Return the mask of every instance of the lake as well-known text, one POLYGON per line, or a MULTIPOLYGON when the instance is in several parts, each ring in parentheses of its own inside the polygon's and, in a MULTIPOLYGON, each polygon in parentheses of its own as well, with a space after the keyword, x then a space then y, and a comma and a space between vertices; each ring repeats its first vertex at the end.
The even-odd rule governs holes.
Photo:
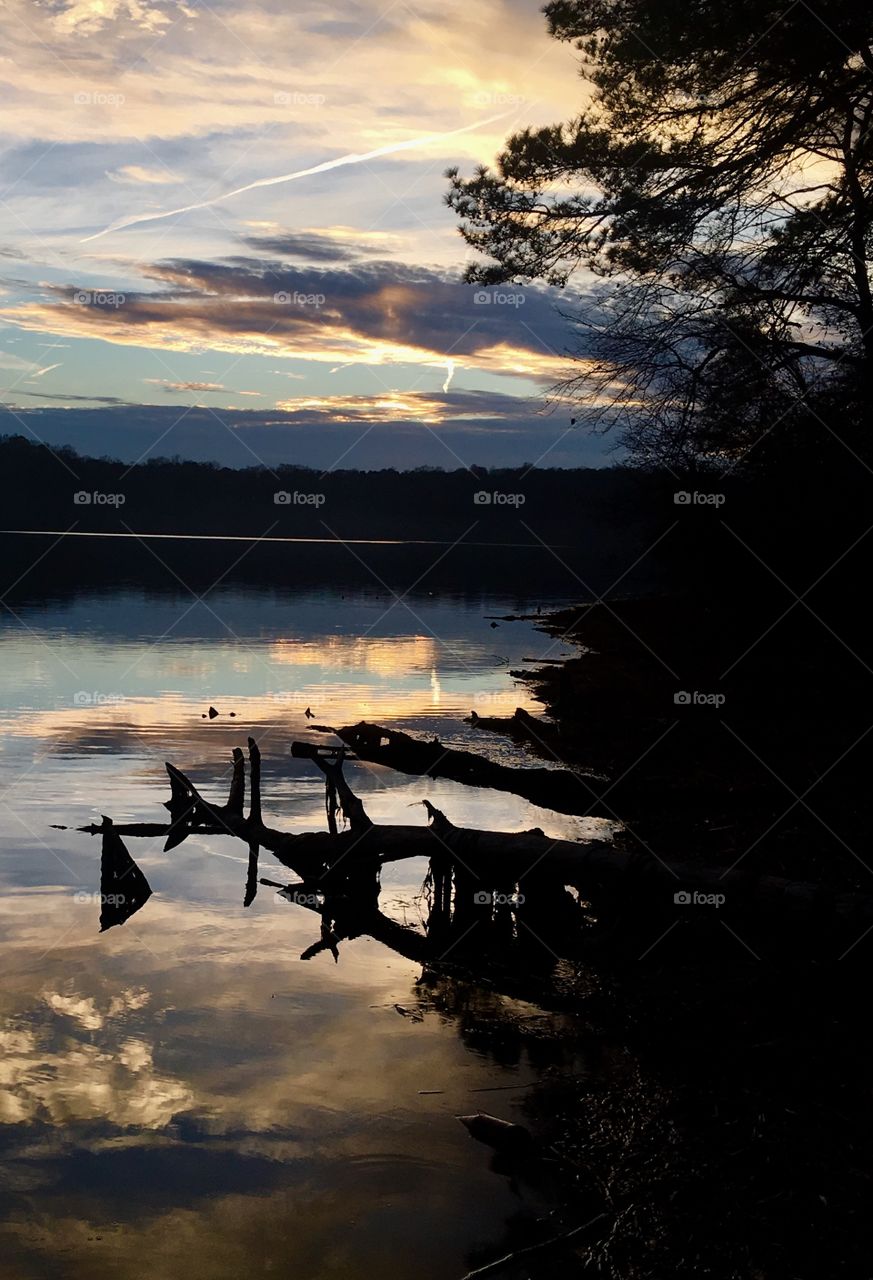
MULTIPOLYGON (((421 967, 363 935, 305 962, 300 954, 319 938, 318 917, 266 888, 244 909, 245 848, 225 837, 195 835, 167 854, 160 837, 126 840, 154 895, 125 925, 99 933, 100 839, 74 830, 109 815, 115 823, 166 821, 167 759, 186 771, 209 798, 225 800, 231 749, 253 734, 262 752, 266 821, 292 831, 325 830, 324 781, 310 762, 290 758, 292 740, 326 741, 310 727, 367 719, 476 749, 506 763, 530 763, 520 747, 472 728, 463 717, 536 709, 525 686, 508 674, 528 658, 569 652, 524 621, 492 623, 490 616, 578 600, 579 583, 543 563, 538 577, 496 591, 405 576, 405 595, 359 565, 334 576, 331 588, 306 581, 251 587, 235 571, 202 596, 168 568, 164 583, 137 587, 135 570, 115 582, 87 580, 92 554, 84 551, 82 581, 52 581, 44 566, 16 585, 0 618, 0 691, 4 980, 2 990, 0 1108, 2 1277, 236 1277, 260 1274, 330 1277, 458 1277, 491 1255, 518 1222, 549 1212, 543 1188, 507 1175, 455 1118, 482 1109, 521 1122, 526 1089, 548 1070, 585 1070, 576 1050, 526 1039, 525 1027, 552 1017, 492 991, 459 983, 421 984, 421 967)), ((603 835, 606 823, 551 814, 514 797, 351 763, 346 774, 376 821, 426 824, 425 798, 459 823, 508 831, 537 825, 553 836, 603 835)), ((390 863, 382 874, 381 910, 400 923, 419 926, 425 918, 424 862, 390 863)), ((259 873, 284 884, 290 873, 263 853, 259 873)))

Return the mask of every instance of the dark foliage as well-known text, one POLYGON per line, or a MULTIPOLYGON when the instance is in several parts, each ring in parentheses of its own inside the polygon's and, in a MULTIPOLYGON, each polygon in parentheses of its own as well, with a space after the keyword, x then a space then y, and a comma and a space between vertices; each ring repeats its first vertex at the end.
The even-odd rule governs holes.
POLYGON ((765 466, 799 450, 815 466, 834 452, 836 439, 867 455, 873 362, 873 232, 873 11, 848 0, 821 0, 793 5, 757 0, 721 5, 697 0, 557 0, 545 8, 551 34, 581 51, 585 106, 567 123, 522 131, 509 139, 495 171, 481 169, 469 180, 452 170, 448 203, 458 212, 466 241, 491 259, 470 269, 469 278, 483 281, 544 279, 563 286, 577 273, 600 281, 577 312, 583 370, 563 388, 582 404, 590 427, 616 428, 638 458, 686 464, 698 458, 744 459, 765 466))

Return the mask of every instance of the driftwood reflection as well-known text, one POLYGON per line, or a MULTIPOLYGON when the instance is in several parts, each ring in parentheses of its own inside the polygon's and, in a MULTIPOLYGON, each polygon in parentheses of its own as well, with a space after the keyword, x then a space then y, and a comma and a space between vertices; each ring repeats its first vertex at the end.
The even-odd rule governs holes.
POLYGON ((152 893, 152 889, 143 873, 131 856, 123 841, 115 829, 110 818, 103 817, 100 887, 100 932, 123 923, 141 909, 152 893))
POLYGON ((260 883, 279 890, 282 897, 320 915, 321 938, 301 955, 305 960, 329 950, 337 960, 341 944, 366 935, 423 968, 423 974, 473 974, 495 990, 528 999, 536 982, 546 980, 563 954, 572 954, 586 917, 582 904, 553 877, 541 876, 527 886, 524 894, 499 882, 483 888, 488 883, 447 858, 431 859, 423 887, 426 910, 422 931, 397 922, 378 907, 381 888, 377 867, 359 868, 331 877, 329 884, 303 881, 284 886, 264 877, 260 883))

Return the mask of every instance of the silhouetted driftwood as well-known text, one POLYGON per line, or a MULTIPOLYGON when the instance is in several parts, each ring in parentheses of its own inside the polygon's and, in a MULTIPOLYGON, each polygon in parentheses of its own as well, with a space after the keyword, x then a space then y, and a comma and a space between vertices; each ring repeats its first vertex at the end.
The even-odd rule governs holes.
MULTIPOLYGON (((500 884, 506 893, 534 872, 550 875, 555 883, 572 885, 599 908, 635 906, 652 916, 671 911, 693 893, 719 895, 731 914, 748 912, 778 915, 783 923, 824 924, 830 919, 863 927, 873 922, 873 896, 839 892, 823 886, 678 862, 670 864, 649 854, 627 851, 610 842, 551 839, 539 829, 509 833, 458 827, 427 801, 422 801, 430 819, 428 826, 374 824, 343 775, 343 750, 332 753, 305 743, 293 743, 293 754, 311 758, 321 770, 348 826, 324 832, 289 833, 267 825, 261 816, 259 751, 253 739, 248 739, 252 773, 252 800, 248 818, 242 812, 235 751, 235 771, 228 803, 214 806, 173 764, 166 764, 171 783, 171 824, 161 829, 167 836, 167 848, 176 847, 190 831, 222 833, 266 849, 309 884, 324 889, 361 869, 368 876, 385 862, 414 857, 428 858, 434 866, 451 866, 488 885, 500 884)), ((116 834, 141 834, 142 823, 116 828, 116 834)))
MULTIPOLYGON (((607 805, 598 798, 607 784, 596 775, 568 769, 539 767, 511 767, 488 760, 474 753, 447 747, 437 738, 426 741, 416 739, 403 732, 362 721, 355 725, 339 728, 312 726, 319 731, 336 734, 360 759, 379 764, 407 774, 447 779, 470 785, 516 794, 540 806, 566 815, 614 817, 614 799, 607 805)), ((515 723, 522 736, 533 736, 536 720, 525 713, 515 723)), ((300 754, 309 754, 309 744, 299 744, 302 748, 300 754)))
MULTIPOLYGON (((325 875, 342 862, 379 864, 411 857, 452 858, 462 865, 511 878, 544 861, 557 873, 575 878, 586 875, 617 883, 628 869, 624 864, 630 856, 617 853, 612 843, 604 841, 579 842, 550 839, 540 830, 506 833, 455 827, 445 815, 425 801, 430 820, 429 826, 374 824, 343 776, 342 755, 332 761, 310 744, 293 743, 293 754, 311 757, 324 774, 348 825, 343 831, 287 833, 263 823, 259 795, 247 818, 227 805, 217 806, 204 799, 188 778, 169 762, 166 767, 171 781, 172 797, 169 806, 174 819, 167 830, 167 850, 177 845, 194 829, 221 832, 264 847, 289 868, 325 875)), ((259 753, 253 739, 248 740, 253 767, 257 768, 259 753)))

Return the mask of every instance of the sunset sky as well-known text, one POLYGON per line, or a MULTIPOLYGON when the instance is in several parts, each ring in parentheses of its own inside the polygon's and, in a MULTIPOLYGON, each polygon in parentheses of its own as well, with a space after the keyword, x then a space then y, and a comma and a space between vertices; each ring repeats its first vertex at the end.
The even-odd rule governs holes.
POLYGON ((282 1, 4 0, 4 33, 15 32, 15 51, 2 59, 5 88, 0 299, 0 429, 123 459, 178 454, 241 466, 286 461, 331 467, 499 464, 577 465, 603 459, 604 447, 571 427, 568 408, 544 409, 546 391, 566 370, 574 333, 556 308, 554 290, 505 286, 485 304, 458 278, 470 255, 444 202, 446 166, 489 163, 514 128, 564 119, 578 109, 583 93, 573 51, 549 38, 543 16, 531 0, 450 0, 437 6, 378 0, 290 12, 282 1), (381 151, 354 164, 333 162, 381 151))

